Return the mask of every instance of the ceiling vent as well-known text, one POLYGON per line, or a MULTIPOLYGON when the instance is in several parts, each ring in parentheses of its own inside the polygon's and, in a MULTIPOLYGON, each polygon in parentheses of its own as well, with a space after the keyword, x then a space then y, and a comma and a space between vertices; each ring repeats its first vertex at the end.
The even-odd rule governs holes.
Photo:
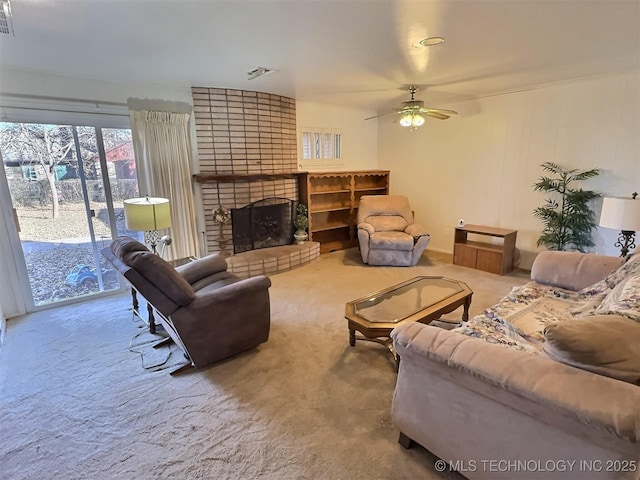
POLYGON ((13 28, 12 20, 11 7, 10 0, 1 0, 0 19, 0 34, 9 34, 15 36, 13 28))
POLYGON ((265 67, 258 67, 248 72, 247 71, 247 76, 248 80, 252 80, 264 75, 266 75, 274 71, 265 67))

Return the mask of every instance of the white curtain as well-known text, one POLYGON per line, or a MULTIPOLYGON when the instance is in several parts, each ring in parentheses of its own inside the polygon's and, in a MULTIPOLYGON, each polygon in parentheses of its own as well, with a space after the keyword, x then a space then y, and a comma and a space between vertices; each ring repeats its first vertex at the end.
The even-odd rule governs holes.
POLYGON ((131 111, 131 119, 133 143, 136 160, 140 196, 164 197, 170 199, 171 221, 170 234, 174 242, 165 250, 164 259, 175 259, 199 255, 198 240, 191 176, 191 152, 189 130, 189 114, 140 110, 142 111, 131 111))

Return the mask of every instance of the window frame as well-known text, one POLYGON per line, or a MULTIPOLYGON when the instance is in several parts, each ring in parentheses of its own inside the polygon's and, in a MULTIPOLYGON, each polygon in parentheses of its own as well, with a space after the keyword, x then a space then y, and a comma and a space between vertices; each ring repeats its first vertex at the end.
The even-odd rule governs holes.
POLYGON ((298 155, 300 166, 319 167, 335 167, 344 166, 344 137, 342 129, 313 127, 298 127, 298 155), (311 158, 305 158, 305 154, 309 154, 311 158), (305 144, 308 138, 309 145, 305 144), (329 143, 327 137, 329 135, 329 143))

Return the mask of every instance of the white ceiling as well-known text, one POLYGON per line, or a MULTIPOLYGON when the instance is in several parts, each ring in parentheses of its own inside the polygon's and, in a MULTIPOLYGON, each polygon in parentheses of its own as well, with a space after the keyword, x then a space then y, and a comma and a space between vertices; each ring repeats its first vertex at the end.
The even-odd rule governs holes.
POLYGON ((381 110, 390 108, 409 97, 403 88, 411 83, 423 86, 417 97, 430 106, 445 108, 451 102, 583 77, 640 69, 640 0, 397 0, 12 0, 14 36, 0 36, 0 66, 132 83, 164 84, 174 86, 216 86, 268 92, 304 100, 381 110), (270 74, 248 82, 246 73, 259 65, 276 70, 270 74), (418 40, 428 36, 445 36, 445 43, 432 47, 416 47, 418 40))

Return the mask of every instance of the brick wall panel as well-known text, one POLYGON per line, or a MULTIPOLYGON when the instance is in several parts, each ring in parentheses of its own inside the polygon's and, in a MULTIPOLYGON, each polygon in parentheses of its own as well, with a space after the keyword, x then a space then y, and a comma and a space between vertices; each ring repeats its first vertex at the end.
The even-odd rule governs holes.
MULTIPOLYGON (((201 173, 235 174, 248 173, 288 173, 297 171, 296 119, 294 99, 266 93, 231 89, 199 87, 192 87, 192 93, 197 143, 201 173)), ((219 226, 213 222, 211 211, 221 205, 230 208, 238 208, 263 198, 272 197, 298 198, 297 183, 296 179, 278 179, 266 181, 202 184, 202 196, 205 215, 205 238, 209 252, 219 251, 217 239, 220 233, 219 226)), ((222 226, 225 235, 231 236, 231 224, 222 226)))

